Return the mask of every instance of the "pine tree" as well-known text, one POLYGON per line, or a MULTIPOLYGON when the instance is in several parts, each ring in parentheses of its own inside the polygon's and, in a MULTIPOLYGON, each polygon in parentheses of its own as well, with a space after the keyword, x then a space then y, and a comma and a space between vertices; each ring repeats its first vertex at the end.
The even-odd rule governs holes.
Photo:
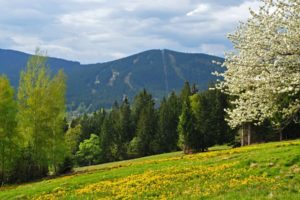
POLYGON ((154 107, 155 103, 150 94, 148 94, 146 90, 144 90, 135 98, 134 107, 134 113, 136 128, 135 134, 137 147, 140 156, 150 155, 154 153, 153 147, 154 137, 155 134, 157 129, 157 121, 156 112, 154 107))
POLYGON ((125 98, 120 108, 119 124, 120 132, 119 130, 120 138, 119 136, 120 142, 119 141, 120 148, 119 153, 121 157, 121 159, 123 159, 127 157, 127 147, 129 143, 133 138, 133 124, 132 120, 131 111, 130 105, 128 101, 128 98, 125 98))
POLYGON ((177 128, 179 119, 180 111, 180 106, 179 101, 175 93, 176 92, 172 92, 170 96, 167 100, 164 98, 161 103, 160 106, 158 113, 158 130, 156 133, 155 143, 156 145, 156 153, 167 152, 169 152, 177 150, 178 135, 177 128))
POLYGON ((168 131, 169 133, 167 138, 169 138, 167 140, 169 144, 168 147, 168 151, 173 151, 178 150, 178 142, 179 136, 177 128, 178 126, 179 121, 179 117, 181 113, 181 109, 180 100, 176 95, 177 94, 173 91, 169 97, 167 101, 168 109, 169 116, 167 118, 170 122, 168 127, 168 131))
POLYGON ((193 138, 194 140, 193 135, 195 132, 195 118, 193 114, 189 99, 188 99, 183 102, 182 110, 181 114, 179 118, 178 130, 179 134, 179 138, 178 145, 183 149, 184 153, 191 153, 193 150, 192 144, 194 143, 193 138))
POLYGON ((102 162, 108 162, 116 160, 114 156, 116 152, 116 149, 114 149, 114 141, 115 143, 114 135, 114 131, 111 117, 109 114, 105 119, 102 126, 100 138, 100 149, 101 147, 100 160, 102 162))
POLYGON ((189 82, 187 81, 185 81, 184 85, 180 93, 180 100, 182 105, 183 105, 185 101, 189 98, 189 95, 190 97, 192 93, 189 82))

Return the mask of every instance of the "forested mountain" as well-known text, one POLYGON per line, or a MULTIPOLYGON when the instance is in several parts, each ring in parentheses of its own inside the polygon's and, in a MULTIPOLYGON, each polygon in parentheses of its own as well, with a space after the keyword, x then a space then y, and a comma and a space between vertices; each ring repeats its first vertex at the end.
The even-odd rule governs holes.
MULTIPOLYGON (((81 102, 87 105, 92 105, 93 108, 104 107, 110 107, 115 100, 120 101, 125 94, 130 99, 140 91, 145 88, 151 92, 155 99, 159 99, 168 94, 173 90, 179 92, 185 80, 195 83, 199 89, 205 89, 210 82, 214 81, 216 77, 211 74, 214 71, 221 71, 220 67, 212 63, 212 60, 223 61, 221 58, 204 54, 192 53, 182 53, 169 50, 151 50, 113 61, 104 63, 88 64, 83 65, 78 62, 69 61, 50 57, 47 62, 51 70, 55 72, 62 67, 67 76, 67 99, 69 105, 73 105, 73 109, 77 107, 81 102)), ((21 52, 10 50, 0 50, 0 74, 6 74, 14 87, 18 85, 20 71, 24 68, 30 55, 21 52)))

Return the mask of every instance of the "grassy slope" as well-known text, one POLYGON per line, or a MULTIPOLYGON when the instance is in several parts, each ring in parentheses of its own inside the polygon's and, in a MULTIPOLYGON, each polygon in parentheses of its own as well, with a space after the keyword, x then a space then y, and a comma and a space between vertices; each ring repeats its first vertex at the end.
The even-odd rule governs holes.
POLYGON ((0 199, 103 199, 122 199, 126 198, 131 199, 300 199, 300 140, 275 143, 270 143, 240 148, 220 150, 219 148, 206 153, 191 155, 183 155, 179 152, 159 155, 138 159, 76 169, 76 173, 71 175, 49 180, 17 186, 8 187, 0 189, 0 199))

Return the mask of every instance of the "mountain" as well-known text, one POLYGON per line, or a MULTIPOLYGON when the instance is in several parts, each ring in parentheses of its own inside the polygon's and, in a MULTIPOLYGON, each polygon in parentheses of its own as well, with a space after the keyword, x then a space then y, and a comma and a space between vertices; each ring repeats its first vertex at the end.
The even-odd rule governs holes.
MULTIPOLYGON (((212 63, 212 60, 223 62, 223 58, 197 53, 182 53, 169 50, 149 50, 124 58, 109 62, 92 64, 82 64, 72 61, 49 57, 47 63, 53 72, 63 69, 67 76, 67 98, 69 105, 77 106, 81 103, 88 105, 92 105, 93 108, 106 107, 110 107, 115 100, 120 101, 125 94, 131 99, 140 91, 145 88, 153 94, 154 98, 158 100, 167 95, 172 91, 179 91, 183 85, 184 81, 187 80, 197 85, 199 89, 206 89, 209 83, 215 81, 216 77, 210 74, 215 71, 222 71, 221 67, 212 63)), ((9 78, 13 86, 17 87, 19 78, 20 71, 25 68, 27 60, 32 55, 17 51, 0 49, 0 73, 6 74, 9 78)))

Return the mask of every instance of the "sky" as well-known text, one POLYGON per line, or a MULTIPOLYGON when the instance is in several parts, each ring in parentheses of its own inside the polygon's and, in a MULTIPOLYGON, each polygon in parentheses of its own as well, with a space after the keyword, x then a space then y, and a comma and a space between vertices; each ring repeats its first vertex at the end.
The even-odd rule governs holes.
POLYGON ((151 49, 169 49, 182 52, 193 53, 205 53, 224 57, 224 52, 233 49, 226 35, 233 32, 238 25, 239 21, 245 21, 249 16, 249 8, 256 9, 260 6, 257 0, 25 0, 0 0, 0 48, 17 50, 29 53, 34 53, 37 47, 47 52, 48 56, 56 57, 88 63, 104 62, 113 60, 151 49))

